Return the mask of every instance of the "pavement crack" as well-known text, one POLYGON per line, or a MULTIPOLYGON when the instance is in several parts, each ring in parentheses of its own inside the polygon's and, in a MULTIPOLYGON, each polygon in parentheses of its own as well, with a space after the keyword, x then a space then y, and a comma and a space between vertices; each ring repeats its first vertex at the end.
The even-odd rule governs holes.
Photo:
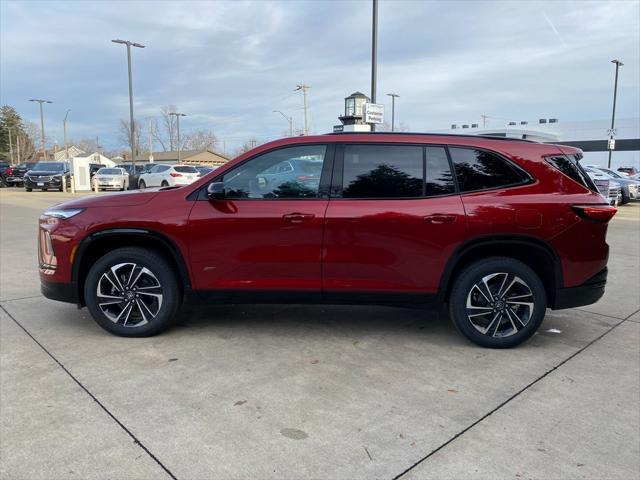
POLYGON ((150 458, 158 464, 173 480, 177 480, 177 477, 150 451, 124 424, 102 403, 50 352, 48 351, 46 347, 42 344, 10 313, 6 310, 4 306, 0 304, 0 309, 6 313, 8 317, 12 319, 15 324, 21 329, 58 365, 103 411, 128 435, 133 439, 134 443, 138 445, 148 454, 150 458))
POLYGON ((391 480, 396 480, 402 477, 435 454, 453 442, 458 438, 492 415, 506 405, 519 396, 531 387, 536 384, 594 344, 600 340, 629 319, 636 311, 607 330, 555 366, 538 377, 481 417, 454 435, 454 436, 431 451, 412 465, 396 476, 391 480))
POLYGON ((40 295, 26 296, 27 297, 12 298, 0 300, 0 305, 4 303, 12 302, 21 300, 37 298, 41 298, 42 296, 42 294, 38 294, 40 295))

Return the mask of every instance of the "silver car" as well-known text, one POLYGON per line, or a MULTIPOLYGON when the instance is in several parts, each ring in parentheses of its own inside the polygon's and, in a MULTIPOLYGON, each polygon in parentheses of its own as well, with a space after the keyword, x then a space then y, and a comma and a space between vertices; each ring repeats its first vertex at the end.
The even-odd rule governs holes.
POLYGON ((127 190, 129 186, 129 176, 125 169, 117 167, 112 168, 104 167, 98 170, 94 176, 92 185, 93 189, 104 190, 110 189, 127 190))

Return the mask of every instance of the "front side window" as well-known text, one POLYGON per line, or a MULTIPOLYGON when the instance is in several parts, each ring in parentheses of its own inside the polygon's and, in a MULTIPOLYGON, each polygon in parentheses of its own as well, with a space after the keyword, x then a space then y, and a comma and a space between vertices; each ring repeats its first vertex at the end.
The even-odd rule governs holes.
POLYGON ((305 145, 278 149, 255 157, 222 176, 225 187, 226 197, 232 199, 244 199, 318 198, 321 173, 326 151, 326 145, 305 145))
POLYGON ((482 150, 455 147, 449 149, 454 166, 460 192, 465 192, 506 187, 524 183, 528 178, 505 160, 496 154, 482 150))
POLYGON ((344 150, 342 193, 343 198, 388 198, 419 197, 423 195, 423 148, 418 146, 390 145, 345 145, 344 150))

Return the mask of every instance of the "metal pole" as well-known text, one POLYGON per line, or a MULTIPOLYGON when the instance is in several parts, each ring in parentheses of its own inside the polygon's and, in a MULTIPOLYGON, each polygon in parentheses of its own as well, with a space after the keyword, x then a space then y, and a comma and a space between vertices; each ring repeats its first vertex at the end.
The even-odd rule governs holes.
POLYGON ((180 165, 181 161, 181 151, 180 132, 180 115, 176 115, 177 125, 177 132, 178 152, 178 162, 180 165))
POLYGON ((19 164, 21 163, 20 146, 20 136, 19 131, 18 134, 16 136, 17 156, 17 164, 19 164))
POLYGON ((11 127, 7 127, 9 140, 10 152, 10 164, 13 165, 15 164, 14 159, 13 152, 12 139, 11 132, 12 128, 11 127))
POLYGON ((400 96, 394 93, 388 93, 387 95, 391 97, 392 99, 392 120, 391 131, 393 132, 395 128, 394 129, 395 123, 395 98, 399 97, 400 96))
POLYGON ((152 162, 153 160, 153 151, 152 130, 153 126, 152 122, 152 118, 148 116, 148 135, 149 155, 149 161, 152 162))
POLYGON ((304 119, 304 135, 307 136, 308 134, 308 128, 307 105, 307 89, 310 88, 310 87, 303 83, 299 85, 297 85, 297 88, 293 91, 297 91, 302 90, 303 94, 303 99, 304 119))
POLYGON ((39 104, 41 123, 41 141, 43 152, 45 162, 46 160, 46 148, 45 139, 44 124, 44 120, 42 100, 41 102, 40 100, 39 104))
POLYGON ((132 154, 132 171, 135 172, 135 126, 133 108, 133 95, 132 78, 131 55, 131 45, 129 41, 126 44, 127 49, 128 69, 129 94, 130 112, 130 142, 132 154))
MULTIPOLYGON (((372 50, 371 73, 371 103, 376 103, 377 70, 377 36, 378 14, 378 0, 373 0, 372 9, 372 50)), ((371 131, 375 133, 375 124, 371 124, 371 131)))
MULTIPOLYGON (((610 133, 610 138, 613 138, 614 134, 615 117, 616 103, 617 96, 618 74, 620 66, 624 65, 620 60, 615 59, 611 61, 616 65, 615 69, 614 92, 612 114, 610 133)), ((608 158, 608 168, 611 168, 612 151, 609 147, 608 158)))
POLYGON ((67 159, 68 161, 69 156, 68 152, 67 131, 67 118, 70 111, 70 109, 68 109, 64 118, 63 123, 63 134, 64 138, 65 154, 65 159, 67 159))

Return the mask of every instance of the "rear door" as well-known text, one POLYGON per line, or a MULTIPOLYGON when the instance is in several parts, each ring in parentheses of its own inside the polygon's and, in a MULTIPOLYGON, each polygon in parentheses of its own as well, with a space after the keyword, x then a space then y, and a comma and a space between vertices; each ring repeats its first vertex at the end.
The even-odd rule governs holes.
POLYGON ((333 177, 332 194, 325 219, 323 275, 323 294, 330 299, 375 294, 376 301, 384 298, 422 301, 429 294, 436 294, 447 259, 466 236, 464 208, 457 193, 450 163, 445 148, 441 146, 346 144, 337 150, 333 177))

